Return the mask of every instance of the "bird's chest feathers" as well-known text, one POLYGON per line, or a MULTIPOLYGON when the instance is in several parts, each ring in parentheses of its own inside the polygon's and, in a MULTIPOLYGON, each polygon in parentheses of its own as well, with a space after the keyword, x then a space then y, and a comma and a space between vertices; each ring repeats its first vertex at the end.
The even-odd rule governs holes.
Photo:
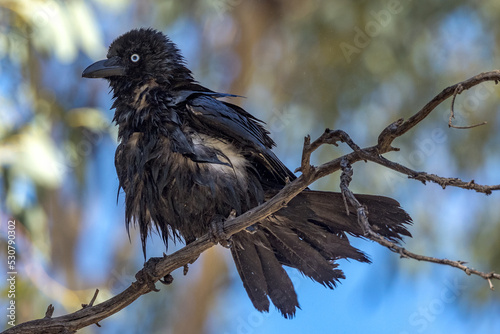
POLYGON ((153 88, 158 87, 158 84, 154 80, 150 80, 144 84, 139 86, 133 90, 131 102, 131 107, 135 108, 140 111, 148 107, 150 104, 148 100, 150 97, 149 95, 153 88))
POLYGON ((225 217, 234 209, 239 214, 259 204, 263 199, 263 192, 258 183, 249 179, 249 163, 232 144, 202 134, 189 132, 186 136, 186 140, 191 143, 194 155, 216 158, 218 163, 194 161, 192 155, 178 153, 174 148, 173 139, 163 135, 153 136, 137 131, 121 142, 116 155, 116 163, 120 184, 126 195, 127 211, 131 217, 159 222, 164 222, 187 238, 197 237, 206 232, 207 225, 218 215, 225 217), (192 224, 197 221, 200 225, 192 224))

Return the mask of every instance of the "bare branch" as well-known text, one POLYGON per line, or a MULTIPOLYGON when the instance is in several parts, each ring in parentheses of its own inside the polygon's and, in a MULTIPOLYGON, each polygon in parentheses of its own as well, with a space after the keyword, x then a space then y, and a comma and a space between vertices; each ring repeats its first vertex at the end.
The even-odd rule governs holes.
POLYGON ((494 273, 495 272, 486 273, 476 270, 464 265, 466 262, 458 260, 457 261, 445 259, 441 259, 428 256, 420 255, 409 251, 402 247, 401 247, 394 243, 383 238, 378 234, 372 231, 368 231, 368 238, 388 248, 392 251, 401 255, 401 257, 411 258, 419 261, 423 261, 446 265, 460 269, 464 271, 468 275, 476 275, 486 280, 488 280, 490 289, 493 289, 493 284, 491 283, 491 279, 496 279, 500 280, 500 274, 494 273))
POLYGON ((331 130, 327 128, 323 134, 311 144, 310 140, 311 140, 309 135, 306 136, 304 140, 303 152, 302 153, 301 166, 294 171, 297 172, 302 172, 302 174, 309 174, 311 169, 314 167, 310 165, 310 157, 312 153, 322 145, 327 144, 338 146, 337 142, 344 142, 355 152, 361 151, 358 145, 357 146, 345 131, 339 130, 331 130))
POLYGON ((459 178, 447 178, 438 176, 434 174, 429 174, 424 172, 420 172, 415 176, 411 178, 425 182, 426 181, 433 182, 439 184, 443 189, 449 186, 457 187, 465 189, 475 190, 476 192, 483 193, 489 195, 494 191, 500 190, 500 185, 482 185, 478 184, 473 180, 468 181, 468 182, 460 180, 459 178))
MULTIPOLYGON (((342 192, 347 203, 356 207, 359 221, 369 239, 377 242, 402 256, 418 260, 448 265, 463 270, 469 275, 473 274, 488 280, 491 289, 493 285, 491 279, 500 279, 500 275, 495 273, 484 273, 465 266, 464 262, 430 257, 412 253, 372 231, 368 222, 366 209, 355 198, 348 188, 351 176, 350 164, 362 160, 374 162, 407 175, 411 178, 424 182, 429 181, 437 183, 444 187, 455 186, 489 194, 494 190, 500 190, 500 185, 492 186, 477 185, 474 181, 466 182, 453 178, 444 178, 431 174, 419 172, 385 159, 381 154, 399 150, 391 146, 394 140, 411 129, 424 119, 441 103, 452 96, 456 96, 459 90, 466 90, 485 81, 500 81, 500 70, 483 73, 445 89, 408 120, 401 119, 387 126, 378 136, 378 145, 361 149, 350 138, 346 133, 340 130, 333 131, 327 129, 320 138, 311 143, 309 136, 305 138, 300 170, 303 175, 290 182, 270 200, 233 219, 226 221, 223 231, 226 235, 230 236, 267 217, 287 205, 287 203, 312 183, 325 176, 342 169, 342 192), (336 144, 340 141, 348 144, 353 152, 316 167, 310 166, 310 155, 323 144, 336 144)), ((150 258, 136 275, 137 280, 121 293, 104 302, 94 305, 98 290, 89 304, 76 312, 54 318, 52 304, 48 307, 45 318, 31 321, 6 329, 5 334, 22 333, 73 333, 77 330, 99 322, 124 308, 141 296, 155 290, 155 283, 160 280, 165 283, 171 283, 172 279, 170 273, 179 268, 185 268, 203 252, 215 245, 209 233, 171 255, 165 255, 160 258, 150 258)))
POLYGON ((400 120, 390 125, 383 131, 379 137, 379 148, 381 154, 389 151, 392 141, 396 138, 402 135, 414 127, 424 119, 440 104, 454 94, 458 86, 462 86, 462 90, 467 90, 481 83, 488 81, 494 81, 496 84, 500 79, 500 70, 494 70, 496 71, 483 72, 469 79, 448 87, 436 96, 419 111, 408 119, 407 121, 400 120))
POLYGON ((486 273, 473 269, 464 265, 465 261, 456 261, 445 259, 441 259, 414 253, 409 251, 395 243, 383 237, 379 234, 373 231, 368 220, 368 213, 366 207, 361 204, 355 197, 355 196, 348 188, 348 186, 352 172, 350 166, 343 164, 343 175, 346 169, 349 176, 341 180, 342 195, 349 199, 349 203, 356 209, 358 217, 358 221, 364 232, 365 237, 378 243, 394 252, 399 253, 402 257, 411 258, 419 261, 423 261, 441 264, 461 269, 468 275, 476 275, 488 281, 490 289, 493 289, 493 285, 491 279, 500 279, 500 274, 494 273, 495 272, 486 273))
POLYGON ((463 91, 463 87, 460 83, 456 88, 452 98, 450 114, 448 125, 450 127, 457 129, 469 129, 487 124, 487 123, 488 122, 484 121, 480 123, 468 126, 456 126, 452 124, 452 120, 454 119, 454 107, 456 96, 462 92, 463 91))
POLYGON ((478 184, 473 180, 467 182, 463 181, 458 178, 453 178, 441 177, 437 175, 424 172, 419 172, 397 163, 389 160, 382 156, 369 154, 364 154, 363 157, 367 160, 374 162, 388 168, 407 175, 411 178, 420 181, 425 184, 427 181, 439 184, 444 189, 448 186, 456 187, 471 190, 489 195, 494 191, 500 190, 500 185, 482 185, 478 184))

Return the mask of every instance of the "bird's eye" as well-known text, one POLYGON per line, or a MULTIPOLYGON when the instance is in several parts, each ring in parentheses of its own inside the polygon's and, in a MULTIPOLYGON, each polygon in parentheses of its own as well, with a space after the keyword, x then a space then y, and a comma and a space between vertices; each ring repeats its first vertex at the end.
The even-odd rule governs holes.
POLYGON ((130 58, 132 62, 138 62, 140 58, 141 57, 137 54, 132 54, 130 58))

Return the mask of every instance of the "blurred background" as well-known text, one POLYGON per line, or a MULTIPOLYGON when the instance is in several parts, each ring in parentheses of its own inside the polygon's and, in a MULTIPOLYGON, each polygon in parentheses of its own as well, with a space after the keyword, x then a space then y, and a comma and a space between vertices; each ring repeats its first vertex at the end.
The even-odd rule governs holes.
MULTIPOLYGON (((55 316, 73 312, 90 300, 96 287, 100 289, 99 302, 124 290, 144 263, 138 235, 133 229, 129 240, 125 230, 123 195, 116 199, 118 183, 114 168, 116 129, 112 123, 111 98, 106 81, 81 79, 81 71, 93 61, 104 58, 111 40, 133 28, 153 27, 169 35, 182 51, 197 80, 213 90, 246 96, 233 101, 265 121, 278 145, 275 152, 293 171, 299 164, 304 135, 319 136, 325 128, 344 129, 361 146, 373 145, 383 127, 399 118, 411 116, 444 88, 484 71, 498 69, 500 30, 500 4, 497 0, 420 2, 415 1, 227 0, 184 1, 162 0, 67 0, 0 0, 0 262, 7 273, 7 222, 16 219, 17 281, 16 293, 17 323, 43 317, 48 304, 55 304, 55 316)), ((176 270, 173 284, 144 296, 122 311, 80 333, 391 333, 494 332, 500 329, 500 282, 493 282, 498 289, 490 292, 487 282, 452 268, 404 259, 372 242, 357 240, 353 243, 371 255, 372 265, 340 261, 348 279, 331 292, 290 269, 302 309, 293 320, 284 320, 274 308, 266 315, 253 310, 226 249, 216 246, 196 260, 186 277, 176 270)), ((417 253, 465 261, 478 270, 500 272, 500 194, 485 195, 463 190, 422 184, 370 163, 356 163, 352 190, 395 197, 414 219, 413 238, 405 240, 405 247, 417 253)), ((500 90, 491 82, 457 96, 455 124, 464 126, 486 121, 488 125, 468 130, 448 129, 449 100, 416 128, 394 143, 402 150, 386 156, 416 170, 488 184, 500 183, 500 90)), ((345 146, 323 148, 314 155, 316 165, 350 151, 345 146)), ((317 181, 311 188, 338 191, 339 174, 317 181)), ((148 244, 148 256, 161 256, 164 246, 156 234, 148 244)), ((0 280, 0 309, 7 314, 8 287, 5 279, 0 280)), ((8 319, 1 311, 0 325, 6 329, 8 319)), ((170 245, 169 253, 183 245, 170 245)))

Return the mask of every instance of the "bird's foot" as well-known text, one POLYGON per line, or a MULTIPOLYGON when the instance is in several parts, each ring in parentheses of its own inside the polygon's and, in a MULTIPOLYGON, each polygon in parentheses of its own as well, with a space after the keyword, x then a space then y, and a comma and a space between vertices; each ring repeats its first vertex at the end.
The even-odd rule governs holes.
POLYGON ((226 248, 230 248, 231 244, 230 236, 226 236, 228 235, 224 232, 224 221, 213 221, 210 226, 210 235, 211 239, 215 244, 219 244, 224 247, 226 248))
POLYGON ((232 210, 227 220, 221 217, 217 218, 211 223, 210 228, 210 233, 211 239, 214 243, 218 243, 222 246, 226 248, 230 248, 232 243, 231 241, 231 237, 226 234, 224 230, 224 225, 225 221, 233 219, 236 215, 236 211, 232 210))
MULTIPOLYGON (((159 279, 155 272, 155 268, 157 263, 162 259, 160 258, 150 258, 145 264, 143 269, 136 273, 135 277, 139 284, 146 284, 150 290, 156 292, 161 291, 154 285, 159 279)), ((168 275, 163 278, 165 279, 168 275)))

